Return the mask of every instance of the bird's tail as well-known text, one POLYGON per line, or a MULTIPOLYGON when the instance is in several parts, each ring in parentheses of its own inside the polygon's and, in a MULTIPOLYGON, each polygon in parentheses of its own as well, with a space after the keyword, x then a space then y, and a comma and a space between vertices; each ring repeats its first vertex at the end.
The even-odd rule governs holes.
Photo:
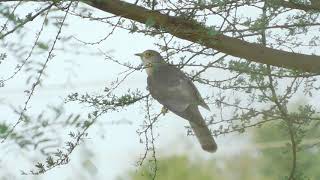
MULTIPOLYGON (((214 139, 211 134, 210 130, 208 129, 207 125, 204 124, 204 125, 196 123, 190 121, 190 124, 193 131, 198 140, 201 145, 202 149, 209 152, 215 152, 217 149, 217 145, 214 139)), ((205 123, 204 120, 203 123, 205 123)))
POLYGON ((215 152, 217 149, 217 145, 213 137, 200 112, 197 106, 194 106, 190 105, 184 112, 176 113, 180 116, 188 120, 194 133, 198 140, 201 145, 202 149, 209 152, 215 152))

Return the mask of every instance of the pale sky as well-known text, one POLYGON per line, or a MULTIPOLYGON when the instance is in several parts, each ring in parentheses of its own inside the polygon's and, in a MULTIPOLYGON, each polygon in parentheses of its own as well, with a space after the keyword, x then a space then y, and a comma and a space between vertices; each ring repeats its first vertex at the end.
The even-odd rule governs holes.
MULTIPOLYGON (((29 105, 28 114, 38 114, 48 105, 58 105, 62 103, 67 95, 73 92, 86 93, 102 92, 104 88, 124 69, 114 63, 106 61, 103 56, 96 56, 88 55, 88 52, 98 53, 98 48, 105 51, 109 51, 116 59, 138 65, 141 61, 133 54, 149 49, 159 50, 154 44, 158 39, 139 34, 130 34, 126 31, 117 29, 112 36, 99 45, 95 46, 89 45, 73 49, 79 51, 78 55, 55 51, 56 57, 50 62, 46 72, 45 83, 44 87, 38 88, 29 105)), ((144 152, 144 144, 140 144, 136 131, 143 122, 143 103, 138 103, 125 110, 108 114, 99 119, 98 123, 90 128, 88 139, 71 156, 71 162, 67 165, 52 170, 36 178, 49 180, 62 179, 75 179, 73 175, 79 173, 86 177, 90 172, 83 171, 81 164, 85 162, 90 162, 92 167, 98 169, 94 179, 114 179, 128 169, 135 170, 135 164, 144 152), (110 122, 127 119, 132 124, 111 125, 110 122), (89 155, 90 159, 83 158, 84 154, 89 155), (91 152, 86 151, 87 147, 91 152)), ((191 157, 205 158, 213 161, 220 158, 241 152, 241 148, 249 139, 244 135, 229 135, 217 137, 217 142, 219 146, 218 153, 210 154, 203 151, 194 137, 187 136, 184 126, 188 123, 170 112, 158 122, 154 129, 158 136, 156 142, 157 151, 159 156, 174 154, 186 154, 191 157)), ((21 151, 15 146, 4 143, 0 145, 4 150, 0 152, 0 171, 9 172, 16 175, 19 180, 36 179, 32 176, 20 176, 20 170, 28 171, 37 161, 43 161, 45 157, 31 151, 21 151)), ((17 118, 7 105, 22 105, 27 97, 23 90, 29 88, 25 84, 26 76, 22 72, 7 84, 4 88, 0 88, 0 100, 5 104, 0 104, 0 118, 14 122, 17 118)), ((68 27, 63 27, 62 36, 73 35, 84 41, 94 42, 100 39, 110 32, 111 28, 105 24, 83 20, 72 16, 68 16, 68 27)), ((120 90, 124 91, 128 88, 146 91, 146 73, 142 71, 137 71, 122 84, 120 90)), ((0 65, 0 77, 5 77, 13 71, 16 60, 10 55, 6 61, 0 65)), ((67 103, 66 108, 66 114, 73 112, 84 114, 89 111, 87 107, 73 103, 67 103)), ((46 29, 42 37, 44 41, 55 36, 56 28, 46 29)), ((39 27, 39 20, 25 26, 31 32, 36 32, 39 27)), ((34 33, 27 33, 23 40, 31 45, 35 38, 34 33)), ((201 94, 212 94, 211 90, 200 88, 201 94)), ((32 56, 42 61, 46 58, 45 54, 32 56)), ((106 16, 107 14, 97 10, 96 16, 106 16)), ((18 42, 17 37, 13 36, 11 38, 18 42)), ((160 111, 161 105, 154 106, 160 111)), ((60 135, 66 137, 68 132, 60 135)), ((29 9, 18 9, 23 12, 29 9)), ((62 47, 60 42, 57 47, 62 47)), ((6 50, 0 48, 1 52, 6 50)), ((208 72, 214 74, 216 72, 208 72)))
MULTIPOLYGON (((154 44, 158 40, 141 34, 130 34, 126 31, 118 29, 112 36, 98 46, 89 45, 73 49, 79 51, 78 55, 65 53, 61 51, 55 51, 56 57, 49 62, 43 87, 37 89, 29 105, 27 113, 37 115, 48 105, 58 105, 62 103, 67 95, 73 92, 88 93, 100 92, 125 69, 114 63, 105 61, 103 56, 96 56, 88 55, 88 52, 99 53, 97 48, 110 52, 116 59, 138 65, 141 60, 133 54, 149 49, 158 49, 154 44)), ((140 144, 136 131, 143 122, 143 104, 139 103, 123 111, 108 114, 99 119, 98 123, 90 128, 88 140, 71 155, 71 162, 67 165, 52 170, 36 178, 41 179, 74 179, 74 173, 81 173, 86 177, 90 172, 84 172, 80 165, 85 162, 89 162, 98 170, 95 179, 114 179, 125 170, 136 169, 135 164, 144 152, 144 144, 140 144), (110 125, 110 121, 127 120, 132 124, 116 125, 110 125), (80 157, 87 153, 91 154, 90 159, 80 157), (91 153, 85 150, 85 148, 90 148, 91 153)), ((158 122, 154 128, 157 135, 156 146, 159 157, 166 154, 186 154, 191 157, 202 157, 208 159, 214 159, 230 153, 233 146, 237 147, 240 142, 233 142, 233 135, 216 138, 220 148, 216 154, 210 154, 203 151, 194 137, 186 136, 186 130, 183 126, 188 125, 186 121, 173 114, 169 113, 158 122)), ((43 161, 45 157, 33 152, 24 150, 20 151, 18 147, 4 143, 0 145, 8 150, 1 151, 0 169, 4 172, 15 175, 19 179, 36 179, 32 176, 20 176, 20 170, 28 171, 38 161, 43 161)), ((22 106, 27 97, 24 91, 30 87, 25 85, 26 75, 22 72, 12 80, 8 82, 4 88, 0 88, 0 99, 4 104, 0 104, 0 118, 13 123, 18 118, 7 105, 18 105, 22 106)), ((63 27, 62 36, 73 35, 84 41, 93 42, 100 39, 112 29, 103 23, 84 21, 78 17, 68 16, 68 27, 63 27)), ((121 85, 119 92, 128 88, 146 91, 146 73, 138 70, 121 85)), ((34 42, 36 32, 39 28, 39 20, 28 24, 25 28, 29 31, 24 37, 23 42, 30 45, 34 42)), ((6 77, 11 74, 17 60, 8 53, 8 59, 0 67, 0 77, 6 77)), ((66 115, 72 112, 85 114, 89 110, 83 105, 78 105, 70 102, 66 107, 66 115)), ((42 38, 44 42, 49 38, 51 39, 55 36, 56 28, 51 28, 44 31, 42 38)), ((40 61, 44 61, 47 54, 31 56, 40 61)), ((17 37, 9 36, 6 40, 13 38, 17 42, 17 37)), ((67 137, 68 131, 64 131, 62 136, 67 137)), ((160 111, 161 105, 154 106, 160 111)), ((29 9, 20 9, 21 13, 29 9)), ((57 47, 62 47, 60 42, 57 47)), ((107 15, 100 12, 101 15, 107 15)))

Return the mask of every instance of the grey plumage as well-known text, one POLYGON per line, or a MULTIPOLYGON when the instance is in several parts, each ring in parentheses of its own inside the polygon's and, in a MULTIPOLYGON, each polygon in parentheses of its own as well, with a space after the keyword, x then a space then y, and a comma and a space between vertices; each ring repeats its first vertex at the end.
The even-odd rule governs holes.
POLYGON ((163 105, 171 111, 181 117, 189 121, 190 125, 194 132, 203 149, 209 152, 215 152, 217 148, 215 141, 212 135, 199 111, 198 106, 199 105, 209 110, 209 108, 202 98, 199 92, 191 80, 179 69, 165 62, 159 53, 155 51, 151 50, 147 50, 142 53, 136 55, 140 56, 143 62, 146 67, 146 71, 148 75, 147 81, 149 90, 153 98, 163 105))

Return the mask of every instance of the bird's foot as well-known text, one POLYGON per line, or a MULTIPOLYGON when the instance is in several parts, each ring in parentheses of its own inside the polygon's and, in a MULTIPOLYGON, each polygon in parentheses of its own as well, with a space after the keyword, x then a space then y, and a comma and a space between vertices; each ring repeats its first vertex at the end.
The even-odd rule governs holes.
POLYGON ((167 108, 163 106, 161 110, 161 112, 164 116, 168 111, 168 108, 167 108))

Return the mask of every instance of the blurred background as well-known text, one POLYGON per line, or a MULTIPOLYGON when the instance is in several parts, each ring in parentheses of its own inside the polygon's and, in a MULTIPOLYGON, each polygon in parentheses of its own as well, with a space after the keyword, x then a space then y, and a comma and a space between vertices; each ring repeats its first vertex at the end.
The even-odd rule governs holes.
MULTIPOLYGON (((232 180, 263 180, 286 179, 292 166, 292 152, 288 130, 283 122, 276 118, 268 124, 258 125, 251 129, 233 129, 220 134, 216 139, 219 146, 218 151, 214 154, 203 152, 194 136, 188 135, 187 122, 172 113, 160 115, 158 120, 152 124, 151 131, 146 113, 146 102, 142 101, 122 107, 111 107, 104 113, 96 115, 106 109, 99 105, 100 100, 106 98, 106 104, 121 99, 133 99, 147 94, 146 85, 146 73, 140 67, 140 59, 133 54, 149 49, 161 50, 162 39, 149 34, 146 28, 144 33, 133 33, 123 28, 113 30, 114 25, 71 14, 75 12, 94 13, 95 19, 106 18, 111 15, 84 5, 79 5, 67 16, 52 54, 48 56, 51 46, 54 42, 66 9, 54 9, 47 15, 43 14, 14 33, 1 39, 0 55, 0 79, 9 79, 1 83, 0 94, 0 134, 2 139, 6 138, 0 145, 0 180, 48 180, 52 179, 75 180, 109 179, 122 180, 145 180, 155 178, 161 180, 192 180, 196 179, 207 180, 211 179, 232 180), (31 91, 46 60, 48 61, 40 83, 32 94, 32 98, 28 101, 31 91), (57 166, 51 166, 50 156, 58 159, 64 157, 65 152, 69 156, 57 166), (20 122, 11 134, 6 137, 11 128, 15 126, 16 122, 20 122), (24 66, 20 73, 20 67, 26 59, 30 59, 24 66), (49 168, 47 172, 41 174, 42 168, 49 168), (127 67, 138 67, 133 72, 127 67), (29 175, 39 171, 41 175, 29 175), (31 48, 33 54, 28 57, 31 48), (19 113, 25 108, 25 113, 19 113)), ((319 123, 314 121, 305 126, 301 126, 298 133, 303 134, 303 142, 297 135, 299 146, 296 176, 299 179, 320 179, 318 168, 320 159, 319 150, 319 123)), ((210 112, 200 109, 209 122, 213 122, 210 126, 211 130, 224 132, 226 125, 229 129, 230 122, 215 123, 220 118, 232 117, 235 113, 232 109, 216 107, 215 98, 224 98, 235 102, 239 99, 251 98, 252 91, 244 93, 234 89, 230 92, 221 88, 210 88, 199 81, 195 83, 212 110, 210 112)), ((292 98, 288 104, 289 111, 300 115, 302 106, 310 104, 318 106, 319 98, 317 93, 307 97, 300 89, 292 98)), ((11 17, 10 14, 19 2, 0 2, 1 16, 0 24, 6 24, 8 19, 13 18, 13 26, 20 22, 18 18, 11 17)), ((47 4, 29 2, 20 4, 15 11, 16 17, 27 17, 30 12, 36 12, 47 4)), ((228 79, 231 75, 221 70, 208 69, 203 76, 218 80, 228 79)), ((209 50, 207 56, 197 56, 192 61, 202 63, 215 60, 209 50)), ((185 56, 191 56, 190 52, 182 52, 169 56, 171 61, 177 63, 185 56)), ((239 10, 239 14, 245 13, 254 19, 260 17, 252 7, 239 10)), ((320 53, 316 45, 312 48, 300 46, 296 49, 305 53, 320 53)), ((156 101, 150 101, 153 117, 160 113, 161 107, 156 101)), ((289 82, 281 77, 277 85, 279 89, 285 91, 289 82)), ((252 104, 259 110, 271 104, 262 98, 258 105, 252 104)), ((186 67, 185 70, 192 74, 198 69, 194 67, 186 67)), ((189 46, 189 42, 179 39, 180 45, 189 46)), ((318 31, 310 28, 310 36, 317 35, 318 31)), ((253 80, 249 78, 241 78, 241 82, 246 81, 250 84, 253 80)), ((257 122, 264 121, 263 117, 255 116, 257 122)), ((247 121, 243 120, 238 123, 239 127, 247 121)), ((215 23, 221 23, 224 19, 219 19, 215 23)), ((3 27, 1 35, 7 32, 3 27)), ((281 71, 277 72, 281 75, 286 74, 281 71)))

